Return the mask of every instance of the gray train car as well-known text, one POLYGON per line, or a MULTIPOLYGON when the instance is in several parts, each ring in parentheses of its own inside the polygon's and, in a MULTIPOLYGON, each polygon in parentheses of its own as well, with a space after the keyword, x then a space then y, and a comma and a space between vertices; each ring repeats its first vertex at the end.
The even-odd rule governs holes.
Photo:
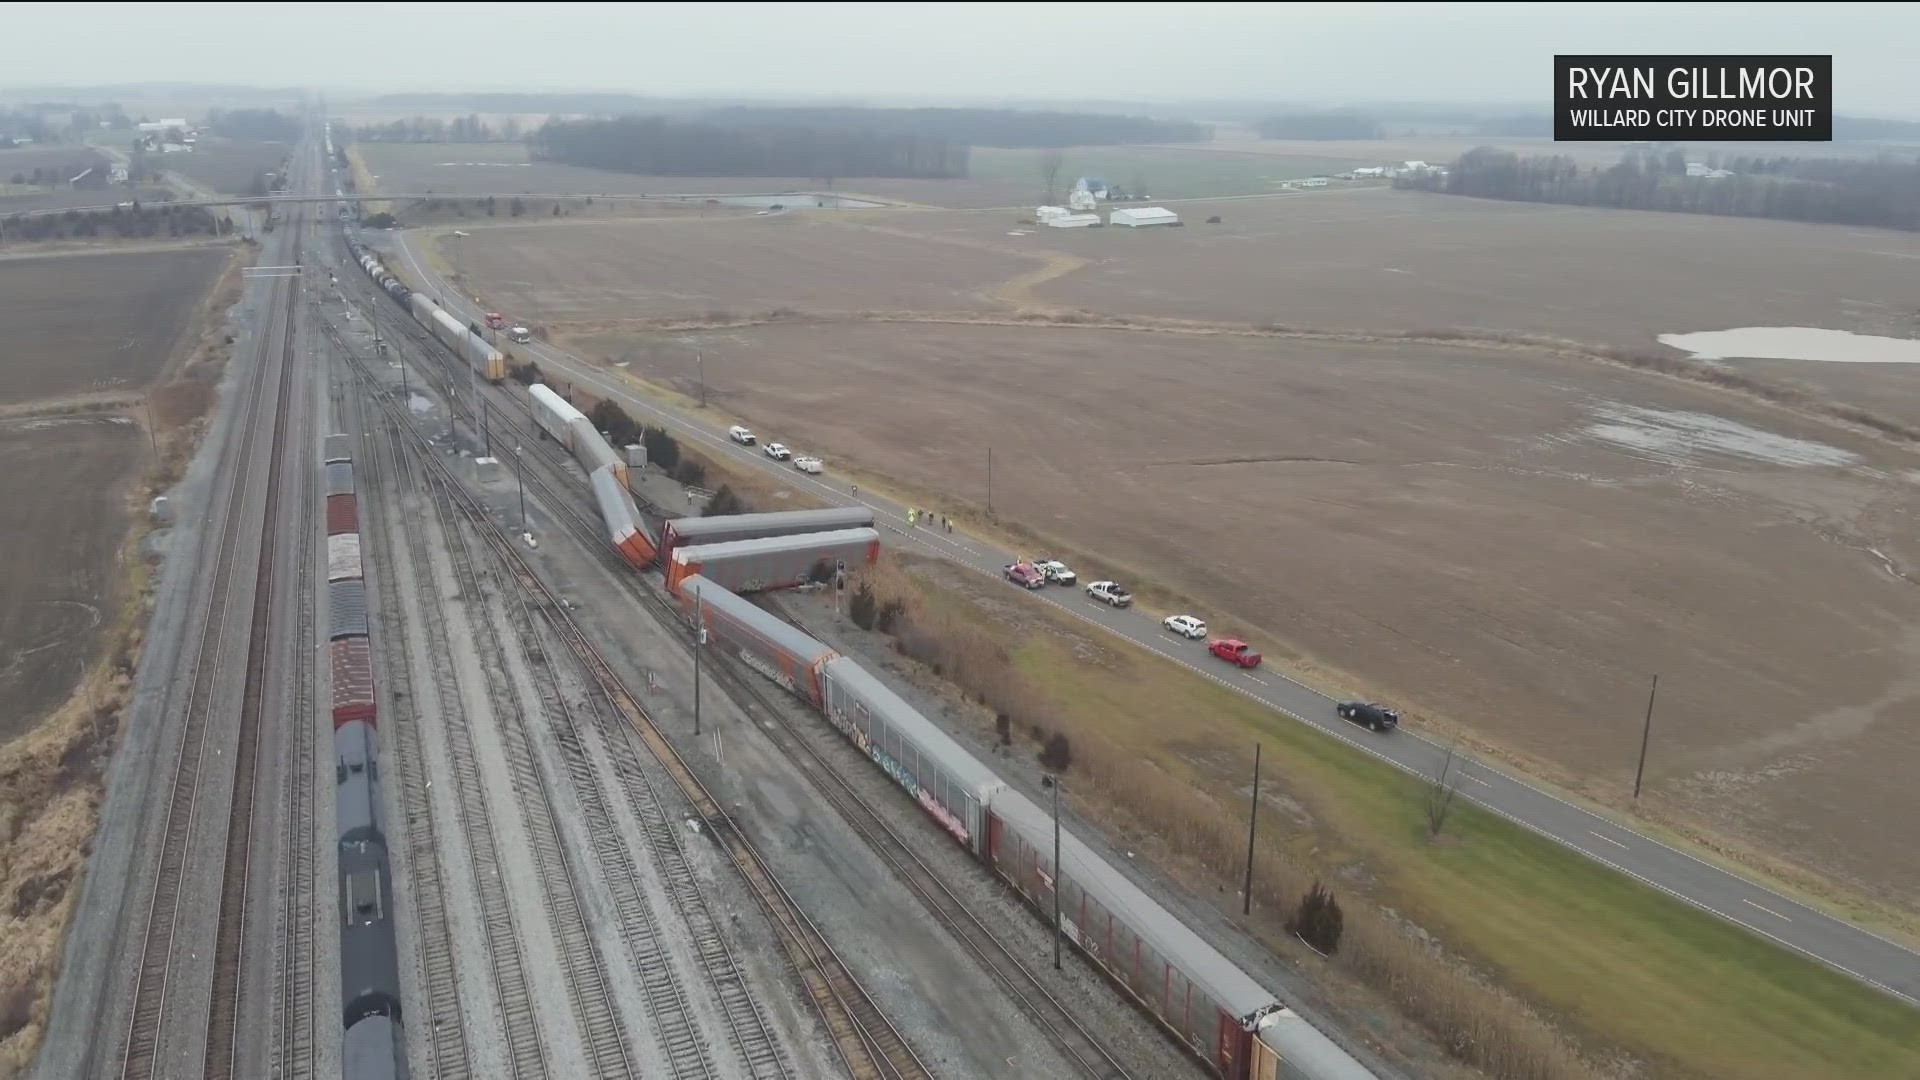
POLYGON ((829 571, 839 562, 849 569, 876 562, 879 549, 879 534, 870 527, 679 547, 666 565, 668 589, 677 595, 682 580, 698 574, 737 594, 793 587, 806 583, 823 564, 829 571))
POLYGON ((875 519, 872 509, 860 506, 677 519, 667 522, 663 539, 665 550, 669 552, 682 545, 708 544, 802 533, 874 527, 875 519))
POLYGON ((821 709, 825 702, 820 667, 838 655, 835 651, 771 613, 698 575, 683 581, 678 599, 687 621, 706 626, 709 646, 725 650, 778 684, 821 709))
POLYGON ((352 456, 352 437, 344 432, 325 435, 324 444, 324 461, 329 464, 350 461, 352 456))
POLYGON ((328 636, 330 641, 355 636, 366 637, 369 632, 368 606, 364 582, 356 579, 331 582, 328 586, 329 612, 328 636))
POLYGON ((327 540, 328 566, 328 582, 334 582, 363 578, 361 558, 360 539, 357 533, 329 536, 327 540))
POLYGON ((1060 833, 1061 870, 1054 868, 1054 825, 1050 813, 1010 788, 996 793, 990 808, 986 854, 988 864, 1041 911, 1051 913, 1056 883, 1064 935, 1228 1080, 1247 1078, 1255 1057, 1253 1033, 1264 1019, 1282 1007, 1275 997, 1066 829, 1060 833))
POLYGON ((622 478, 609 466, 591 472, 590 476, 596 500, 611 544, 628 563, 638 569, 643 569, 652 563, 657 553, 657 543, 638 510, 622 478))
POLYGON ((326 496, 355 494, 353 467, 351 462, 333 462, 325 465, 326 475, 326 496))
POLYGON ((435 304, 425 325, 436 337, 489 382, 498 383, 505 377, 504 354, 445 309, 435 304))
POLYGON ((826 718, 912 796, 926 812, 970 851, 985 856, 990 805, 1007 791, 1003 781, 932 722, 852 660, 838 656, 819 665, 826 718))
POLYGON ((568 422, 571 433, 570 443, 573 455, 585 471, 591 474, 602 469, 611 469, 622 485, 627 483, 628 467, 624 458, 613 451, 588 418, 581 416, 568 422))
POLYGON ((344 1033, 341 1051, 342 1076, 347 1080, 405 1080, 408 1076, 404 1033, 398 1020, 382 1015, 374 1015, 362 1019, 344 1033))
POLYGON ((529 387, 530 410, 537 425, 543 432, 568 449, 572 454, 573 421, 585 421, 585 415, 545 384, 535 384, 529 387))
POLYGON ((1327 1036, 1290 1009, 1284 1008, 1262 1019, 1253 1047, 1253 1061, 1248 1080, 1377 1080, 1375 1074, 1342 1049, 1327 1036))
POLYGON ((340 936, 341 1001, 347 1042, 354 1041, 353 1033, 372 1019, 377 1022, 367 1032, 370 1045, 379 1046, 380 1019, 397 1025, 402 1012, 390 860, 382 821, 377 732, 372 722, 356 720, 337 726, 334 737, 336 758, 336 811, 340 936))

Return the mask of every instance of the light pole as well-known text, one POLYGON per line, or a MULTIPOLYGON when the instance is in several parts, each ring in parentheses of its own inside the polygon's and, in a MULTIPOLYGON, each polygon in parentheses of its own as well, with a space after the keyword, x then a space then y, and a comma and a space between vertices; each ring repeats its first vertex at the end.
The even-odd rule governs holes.
POLYGON ((707 639, 707 631, 704 620, 703 598, 697 588, 695 592, 696 602, 696 633, 694 653, 694 734, 696 738, 701 734, 700 690, 701 686, 701 654, 707 639))
POLYGON ((1651 684, 1639 760, 1633 796, 1636 801, 1640 797, 1650 734, 1655 695, 1657 691, 1658 675, 1654 673, 1651 684))

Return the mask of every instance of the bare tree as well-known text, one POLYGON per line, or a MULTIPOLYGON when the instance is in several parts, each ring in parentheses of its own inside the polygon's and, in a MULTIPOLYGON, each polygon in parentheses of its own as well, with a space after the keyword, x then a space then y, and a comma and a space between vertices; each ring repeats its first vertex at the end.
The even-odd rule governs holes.
POLYGON ((1059 148, 1047 149, 1042 155, 1039 162, 1040 171, 1045 185, 1045 201, 1049 204, 1054 203, 1054 195, 1059 175, 1064 165, 1064 154, 1059 148))
POLYGON ((1439 838, 1449 817, 1458 792, 1459 772, 1457 765, 1458 738, 1449 742, 1446 753, 1435 773, 1428 778, 1425 802, 1427 821, 1431 838, 1439 838))

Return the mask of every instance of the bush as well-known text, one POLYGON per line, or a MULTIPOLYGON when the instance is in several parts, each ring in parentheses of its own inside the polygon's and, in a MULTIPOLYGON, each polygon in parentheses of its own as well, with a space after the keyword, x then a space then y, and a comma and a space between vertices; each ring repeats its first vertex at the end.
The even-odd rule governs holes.
MULTIPOLYGON (((689 457, 681 460, 672 473, 674 479, 686 486, 698 487, 703 486, 706 478, 704 466, 689 457)), ((709 503, 706 513, 715 513, 712 503, 709 503)))
POLYGON ((642 435, 641 440, 647 451, 649 462, 666 472, 672 475, 680 461, 680 450, 676 440, 664 430, 656 429, 648 429, 642 435))
POLYGON ((890 599, 879 606, 875 620, 875 628, 885 633, 894 633, 897 628, 903 628, 903 618, 905 610, 905 603, 898 599, 890 599))
POLYGON ((606 432, 611 443, 615 446, 622 446, 636 442, 641 438, 641 427, 616 403, 608 399, 602 399, 593 406, 588 417, 597 430, 606 432))
POLYGON ((1039 760, 1042 766, 1055 773, 1065 772, 1071 764, 1071 746, 1068 736, 1063 733, 1055 733, 1048 737, 1039 756, 1039 760))
POLYGON ((1286 927, 1318 952, 1330 956, 1337 952, 1344 925, 1344 915, 1331 892, 1317 878, 1307 893, 1303 895, 1293 916, 1287 920, 1286 927))
POLYGON ((836 572, 834 564, 822 558, 816 562, 810 570, 807 581, 814 584, 827 584, 833 582, 836 572))
MULTIPOLYGON (((703 513, 708 516, 716 516, 746 513, 749 509, 744 500, 737 495, 729 485, 722 484, 708 504, 703 513)), ((832 569, 828 566, 828 577, 820 580, 830 580, 832 569)), ((689 461, 688 465, 698 468, 697 464, 689 461)))
POLYGON ((390 229, 397 225, 397 219, 389 212, 380 212, 364 218, 362 223, 364 227, 374 229, 390 229))
POLYGON ((530 362, 513 365, 509 369, 509 376, 515 381, 528 386, 545 382, 543 374, 535 363, 530 362))
POLYGON ((876 603, 874 594, 870 585, 862 583, 849 601, 848 610, 849 619, 858 627, 864 630, 873 630, 876 617, 876 603))

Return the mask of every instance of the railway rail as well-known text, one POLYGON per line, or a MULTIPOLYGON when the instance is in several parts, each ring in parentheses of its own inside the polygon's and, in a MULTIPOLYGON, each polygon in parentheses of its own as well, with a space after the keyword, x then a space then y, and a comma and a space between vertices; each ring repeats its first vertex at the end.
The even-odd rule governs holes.
MULTIPOLYGON (((233 597, 234 564, 246 525, 245 506, 257 459, 242 443, 229 478, 224 523, 186 701, 182 735, 161 824, 161 846, 148 899, 132 993, 132 1008, 118 1055, 118 1074, 125 1080, 143 1080, 160 1070, 160 1046, 171 1007, 176 1006, 174 961, 181 951, 177 946, 190 844, 200 822, 201 781, 208 770, 208 736, 215 692, 227 669, 223 640, 233 597)), ((250 625, 254 634, 247 656, 240 738, 244 741, 235 757, 235 784, 230 805, 226 860, 230 870, 239 854, 238 894, 231 874, 223 881, 212 990, 206 1022, 208 1072, 224 1076, 231 1071, 241 943, 244 929, 245 865, 251 831, 255 743, 265 664, 265 628, 271 596, 272 534, 277 506, 271 478, 278 459, 291 373, 296 286, 288 284, 282 301, 270 306, 280 330, 280 343, 255 373, 243 416, 245 432, 260 428, 269 382, 276 384, 273 406, 274 427, 268 464, 269 502, 261 539, 260 574, 250 625), (237 837, 233 817, 245 816, 237 837)))
MULTIPOLYGON (((784 951, 816 1007, 844 1064, 858 1080, 914 1080, 932 1075, 817 928, 780 884, 742 831, 686 765, 651 718, 497 526, 466 494, 435 454, 422 455, 447 478, 452 495, 471 506, 488 544, 494 547, 543 618, 586 668, 609 707, 637 734, 721 844, 773 924, 784 951)), ((592 550, 611 558, 593 525, 581 521, 570 497, 555 498, 553 504, 593 538, 592 550)), ((425 447, 425 438, 408 426, 407 431, 425 447)), ((378 386, 370 371, 361 368, 369 384, 378 386)))
MULTIPOLYGON (((772 726, 766 728, 810 781, 910 889, 931 914, 971 952, 1049 1038, 1086 1076, 1108 1080, 1123 1080, 1129 1075, 1096 1035, 1089 1031, 992 930, 974 915, 866 800, 862 799, 771 700, 767 690, 728 661, 710 664, 732 688, 752 699, 772 726)), ((552 482, 528 472, 527 480, 550 496, 545 502, 563 517, 570 530, 618 572, 629 593, 659 615, 676 624, 684 621, 667 601, 632 575, 631 569, 608 548, 599 522, 577 509, 591 500, 591 493, 572 481, 569 460, 550 448, 534 423, 481 398, 481 408, 504 420, 506 429, 523 448, 530 448, 572 491, 557 491, 552 482)), ((454 364, 427 340, 421 344, 441 367, 440 386, 451 391, 454 364)))

